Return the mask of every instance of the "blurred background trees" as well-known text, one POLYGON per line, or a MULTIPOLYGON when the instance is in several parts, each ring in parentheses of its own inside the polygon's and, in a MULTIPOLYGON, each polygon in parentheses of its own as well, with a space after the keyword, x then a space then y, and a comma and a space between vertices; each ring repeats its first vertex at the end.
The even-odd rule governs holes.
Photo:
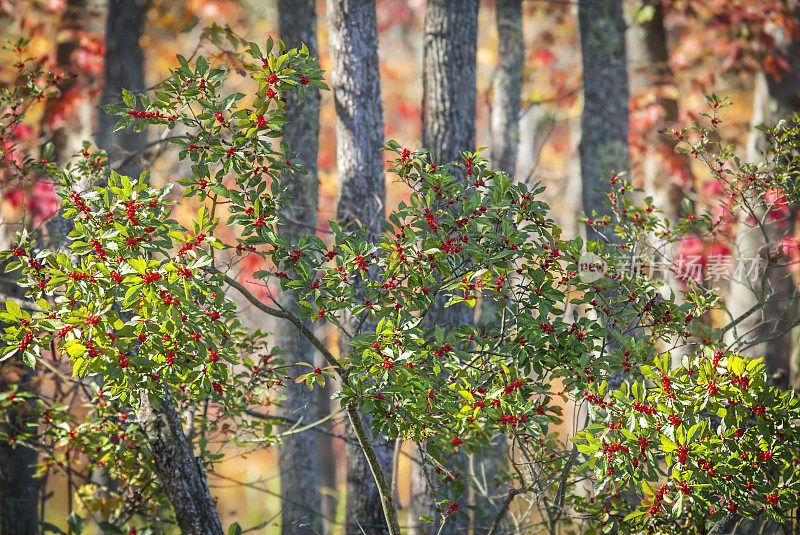
MULTIPOLYGON (((735 214, 726 208, 726 192, 703 165, 676 151, 663 130, 687 124, 704 108, 704 93, 730 94, 735 105, 725 114, 724 142, 734 143, 741 157, 757 163, 764 145, 755 126, 773 123, 800 109, 799 8, 795 0, 584 0, 573 2, 493 0, 259 1, 251 0, 5 0, 0 2, 0 33, 4 39, 30 38, 25 51, 64 76, 56 97, 30 111, 25 124, 0 143, 17 142, 35 154, 50 140, 53 160, 63 163, 89 139, 108 152, 113 167, 134 175, 147 168, 156 186, 187 173, 162 156, 168 142, 127 130, 112 132, 114 123, 100 111, 103 104, 119 102, 122 87, 136 93, 160 82, 177 52, 189 57, 204 45, 202 28, 217 23, 262 44, 268 34, 280 36, 291 48, 305 43, 319 58, 333 91, 286 105, 296 111, 283 136, 309 174, 289 188, 298 201, 286 215, 297 223, 286 230, 293 239, 311 232, 328 240, 327 220, 364 224, 379 233, 378 220, 408 195, 401 186, 385 181, 383 154, 375 150, 387 139, 431 150, 436 162, 452 161, 461 151, 487 145, 494 166, 530 183, 540 180, 548 187, 544 194, 568 236, 582 232, 575 220, 581 210, 604 212, 595 188, 608 170, 626 171, 669 219, 708 208, 729 225, 717 236, 684 240, 671 259, 683 276, 669 276, 667 282, 679 293, 688 277, 726 289, 727 317, 706 318, 711 327, 745 314, 729 337, 751 356, 764 356, 777 384, 797 386, 798 369, 796 264, 800 251, 795 237, 798 209, 777 199, 756 199, 735 214), (756 303, 768 302, 762 314, 746 314, 756 303), (759 258, 756 277, 748 271, 759 258)), ((348 433, 336 402, 299 384, 284 389, 282 407, 264 407, 287 429, 334 415, 316 428, 289 437, 277 448, 232 448, 219 433, 206 438, 227 456, 215 465, 210 482, 224 524, 262 525, 265 533, 320 531, 331 533, 369 531, 383 522, 366 465, 348 447, 348 433)), ((30 532, 31 518, 15 505, 37 501, 46 520, 66 529, 65 513, 84 506, 79 496, 84 482, 53 473, 38 484, 29 485, 31 451, 0 445, 0 533, 30 532)), ((0 171, 0 243, 21 228, 35 229, 50 221, 47 240, 61 240, 65 229, 51 222, 58 208, 51 185, 28 177, 18 188, 5 164, 0 171)), ((404 525, 416 525, 418 515, 437 513, 418 499, 426 484, 418 452, 409 444, 381 444, 382 459, 406 514, 404 525)), ((0 388, 16 383, 81 414, 84 398, 65 395, 61 378, 50 370, 29 370, 3 362, 0 388)), ((275 332, 286 363, 315 362, 311 347, 252 310, 247 321, 275 332)), ((12 50, 0 54, 0 83, 11 87, 19 76, 12 50)), ((264 266, 250 257, 238 265, 242 283, 264 266)), ((331 349, 347 343, 320 324, 317 331, 331 349)), ((281 299, 276 289, 250 285, 251 291, 281 299)), ((2 299, 18 297, 4 279, 2 299)), ((452 307, 446 313, 467 316, 474 311, 452 307)), ((67 365, 53 361, 53 368, 70 376, 67 365)), ((233 58, 217 51, 215 61, 232 62, 233 58)), ((442 314, 431 321, 446 325, 449 318, 442 314)), ((288 369, 287 385, 300 372, 288 369)), ((455 523, 447 529, 468 530, 455 523)))

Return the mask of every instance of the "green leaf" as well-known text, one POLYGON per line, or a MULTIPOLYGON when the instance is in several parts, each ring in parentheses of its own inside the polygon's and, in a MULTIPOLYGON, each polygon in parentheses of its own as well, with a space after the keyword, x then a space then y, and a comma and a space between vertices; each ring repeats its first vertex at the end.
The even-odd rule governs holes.
POLYGON ((199 56, 196 62, 196 70, 198 75, 203 76, 208 70, 208 62, 203 56, 199 56))
POLYGON ((22 309, 14 301, 8 300, 6 303, 6 309, 10 314, 16 318, 21 318, 23 315, 22 309))
POLYGON ((42 522, 41 527, 42 525, 42 532, 45 533, 51 532, 63 535, 67 535, 62 529, 55 525, 51 523, 47 522, 42 522))
POLYGON ((79 340, 71 340, 66 343, 65 348, 68 355, 71 359, 77 358, 85 354, 86 350, 85 345, 81 344, 79 340))
POLYGON ((85 523, 84 519, 77 514, 74 510, 67 518, 67 522, 69 529, 70 533, 74 533, 79 534, 83 531, 85 523))
POLYGON ((645 511, 638 510, 630 513, 624 517, 623 522, 627 522, 630 521, 635 520, 647 514, 647 512, 645 511))
POLYGON ((123 88, 122 91, 123 101, 129 108, 134 108, 136 104, 135 96, 128 90, 123 88))
POLYGON ((227 533, 229 534, 227 535, 241 535, 242 533, 242 529, 238 522, 234 522, 229 528, 227 533))
POLYGON ((662 450, 667 453, 677 450, 679 446, 675 442, 670 439, 661 433, 660 438, 662 450))
POLYGON ((116 525, 106 520, 103 520, 98 523, 98 527, 105 533, 122 534, 125 532, 116 525))

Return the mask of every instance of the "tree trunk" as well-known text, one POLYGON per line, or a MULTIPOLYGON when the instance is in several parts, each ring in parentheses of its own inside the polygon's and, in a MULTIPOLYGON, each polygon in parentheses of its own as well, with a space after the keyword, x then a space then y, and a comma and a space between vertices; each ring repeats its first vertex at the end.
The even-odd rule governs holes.
MULTIPOLYGON (((735 253, 737 265, 730 283, 726 302, 733 319, 743 316, 754 306, 762 302, 764 307, 747 316, 737 325, 728 342, 738 341, 743 350, 743 354, 752 358, 763 358, 769 375, 774 375, 774 384, 783 387, 788 387, 792 370, 791 361, 793 340, 791 329, 797 319, 798 305, 798 292, 785 259, 770 262, 778 242, 793 233, 797 207, 788 207, 785 213, 774 211, 759 197, 747 199, 752 211, 741 210, 739 214, 735 253), (753 217, 763 223, 763 229, 753 221, 753 217), (755 339, 771 339, 757 344, 755 339)), ((789 60, 789 69, 778 77, 762 71, 757 75, 754 96, 754 110, 751 122, 753 127, 748 142, 747 160, 756 163, 763 158, 762 152, 766 146, 763 133, 754 128, 759 125, 770 127, 800 109, 800 41, 795 34, 790 41, 782 31, 775 31, 777 51, 789 60)), ((796 20, 800 18, 797 2, 792 2, 796 20)))
POLYGON ((522 28, 522 0, 496 0, 496 22, 498 35, 497 68, 493 83, 492 125, 492 161, 495 169, 508 173, 510 177, 515 177, 518 150, 520 139, 520 105, 525 51, 522 28))
POLYGON ((38 514, 39 480, 33 476, 36 470, 35 465, 38 461, 38 453, 34 450, 21 445, 13 446, 5 442, 0 442, 0 535, 34 535, 39 533, 38 514))
MULTIPOLYGON (((53 145, 53 154, 51 160, 63 168, 82 148, 83 142, 91 139, 93 121, 95 117, 96 107, 94 96, 97 92, 97 78, 90 73, 81 71, 75 63, 74 53, 79 50, 82 34, 100 32, 101 28, 98 19, 92 11, 89 0, 68 0, 57 36, 56 62, 58 68, 65 76, 59 87, 61 92, 59 97, 48 100, 43 122, 43 131, 53 145)), ((67 241, 66 237, 73 230, 72 223, 57 214, 46 224, 47 232, 47 246, 52 249, 65 249, 67 241)), ((80 191, 89 185, 79 182, 76 186, 80 191)))
MULTIPOLYGON (((318 181, 317 166, 320 99, 319 90, 309 90, 305 99, 301 102, 293 92, 286 102, 288 123, 284 127, 283 139, 291 151, 297 153, 293 158, 305 167, 308 174, 282 177, 282 185, 286 186, 288 195, 293 199, 292 204, 281 211, 289 223, 282 230, 294 244, 304 235, 314 235, 317 222, 318 181)), ((279 446, 279 463, 281 478, 281 502, 282 534, 320 533, 322 529, 321 470, 319 459, 319 434, 310 430, 303 433, 287 436, 279 446)), ((278 0, 279 35, 288 48, 299 48, 304 43, 313 57, 317 55, 315 0, 278 0)), ((283 415, 294 421, 312 422, 319 416, 318 392, 311 392, 303 382, 288 387, 283 408, 283 415)), ((295 365, 300 362, 313 363, 315 351, 310 341, 288 322, 282 322, 277 327, 277 345, 286 351, 284 358, 287 365, 295 365)), ((290 293, 279 298, 285 308, 296 315, 300 310, 296 297, 290 293)))
POLYGON ((147 141, 146 133, 127 128, 114 132, 114 126, 119 117, 104 113, 102 107, 109 104, 121 103, 121 94, 123 88, 135 94, 140 93, 145 89, 145 66, 144 53, 139 43, 143 28, 144 18, 149 0, 109 0, 105 38, 106 48, 106 60, 104 66, 104 85, 98 121, 98 129, 95 138, 98 147, 107 151, 112 168, 116 169, 120 174, 137 178, 142 171, 142 160, 147 141))
POLYGON ((474 151, 475 139, 477 27, 478 0, 429 0, 426 7, 424 27, 422 123, 422 146, 431 151, 433 163, 442 164, 460 160, 461 151, 474 151))
MULTIPOLYGON (((433 163, 442 165, 461 160, 461 153, 475 151, 475 138, 477 22, 479 4, 477 0, 429 0, 425 15, 422 121, 422 146, 431 152, 433 163)), ((452 328, 473 322, 474 311, 463 304, 445 308, 439 301, 428 314, 429 324, 452 328)))
MULTIPOLYGON (((525 51, 522 27, 522 0, 496 0, 495 11, 498 37, 497 70, 493 82, 493 101, 491 113, 492 162, 495 169, 505 172, 514 180, 522 178, 515 175, 520 143, 520 107, 525 51)), ((472 532, 486 534, 506 495, 505 485, 498 485, 501 468, 507 468, 508 445, 506 434, 500 434, 493 438, 491 445, 482 455, 469 454, 470 475, 475 483, 475 487, 470 489, 470 503, 474 508, 471 514, 472 532)), ((480 313, 487 323, 493 321, 497 308, 483 302, 480 313)))
MULTIPOLYGON (((628 133, 628 106, 629 98, 625 41, 625 25, 621 0, 579 0, 578 9, 583 71, 584 105, 581 120, 581 139, 579 147, 581 165, 583 210, 590 217, 593 211, 601 215, 612 215, 605 203, 606 180, 613 171, 625 171, 629 166, 628 133)), ((598 237, 598 231, 592 232, 587 230, 590 239, 598 237)), ((610 237, 611 232, 604 232, 605 237, 610 237)))
MULTIPOLYGON (((422 145, 431 152, 432 163, 439 165, 462 161, 461 153, 475 150, 476 76, 478 0, 429 0, 426 7, 424 26, 422 123, 422 145)), ((444 299, 438 299, 426 317, 425 328, 441 325, 445 330, 472 323, 475 312, 464 304, 444 307, 444 299)), ((431 490, 420 466, 414 464, 411 482, 415 493, 411 501, 410 512, 412 525, 420 526, 419 517, 425 514, 434 518, 431 490)), ((465 523, 449 520, 439 533, 446 534, 469 529, 465 523)), ((466 472, 466 456, 460 455, 450 461, 463 466, 457 471, 466 472)))
MULTIPOLYGON (((380 149, 383 145, 383 118, 377 50, 377 22, 374 0, 328 0, 327 5, 330 34, 331 64, 331 79, 336 111, 337 163, 340 188, 337 209, 337 219, 343 228, 368 228, 368 241, 373 241, 381 234, 385 208, 385 185, 383 158, 380 149)), ((377 485, 372 476, 363 451, 352 443, 347 446, 347 476, 346 533, 384 533, 388 530, 377 485)), ((370 418, 365 418, 365 428, 375 446, 376 453, 387 480, 391 480, 393 444, 378 437, 371 437, 370 418)), ((340 355, 346 355, 350 350, 348 340, 341 338, 340 355)), ((376 326, 366 321, 361 332, 368 332, 376 326)), ((343 318, 345 325, 354 326, 349 318, 343 318)), ((348 435, 353 436, 353 430, 348 428, 348 435)))
MULTIPOLYGON (((21 444, 12 444, 0 439, 0 535, 35 535, 39 533, 38 503, 41 480, 34 477, 38 460, 38 452, 21 444)), ((31 406, 20 398, 19 402, 14 404, 14 410, 10 410, 0 418, 0 433, 15 436, 23 429, 29 432, 28 426, 36 422, 29 415, 31 406)), ((0 377, 0 392, 9 390, 12 383, 16 384, 20 392, 31 389, 31 380, 35 371, 23 365, 21 361, 16 360, 12 362, 5 362, 0 377), (9 370, 13 367, 18 367, 16 372, 9 370)), ((4 298, 10 294, 5 293, 6 288, 2 288, 4 298)))
POLYGON ((653 7, 652 17, 638 23, 631 21, 626 34, 631 97, 640 107, 658 106, 659 120, 644 132, 644 138, 636 141, 643 146, 640 156, 642 184, 646 194, 653 197, 653 203, 673 223, 681 216, 681 201, 685 198, 689 184, 681 184, 681 177, 665 176, 666 164, 670 158, 678 160, 684 176, 688 176, 689 167, 684 155, 676 155, 674 141, 661 132, 668 127, 677 129, 678 115, 677 89, 674 85, 674 76, 670 66, 666 31, 664 25, 664 7, 661 0, 631 0, 629 12, 653 7))
POLYGON ((45 130, 49 132, 54 147, 53 160, 62 166, 81 149, 83 141, 91 139, 92 125, 95 110, 92 95, 97 93, 91 90, 96 80, 91 74, 79 71, 73 56, 80 46, 81 33, 100 31, 100 27, 96 27, 98 20, 91 12, 88 0, 68 0, 58 34, 58 44, 56 52, 57 67, 66 74, 60 85, 61 95, 57 98, 48 101, 48 108, 45 117, 45 130))
POLYGON ((143 394, 137 416, 151 451, 158 478, 164 492, 171 504, 179 527, 183 534, 223 535, 223 532, 214 502, 210 495, 205 472, 200 458, 194 458, 191 444, 185 437, 180 419, 168 390, 163 388, 164 398, 157 407, 152 407, 147 392, 143 394))
MULTIPOLYGON (((13 445, 0 439, 0 535, 35 535, 39 533, 38 503, 41 480, 34 477, 35 465, 38 461, 38 452, 21 444, 13 445)), ((0 363, 0 392, 8 391, 13 384, 17 385, 19 391, 31 390, 30 382, 35 372, 23 364, 20 358, 0 363)), ((13 436, 19 432, 20 426, 24 428, 33 423, 28 415, 28 405, 21 402, 15 405, 16 410, 0 415, 0 433, 13 436)), ((5 301, 9 298, 24 298, 24 290, 13 282, 21 272, 5 273, 6 262, 1 262, 0 271, 3 275, 0 281, 0 301, 5 301)), ((13 245, 14 239, 13 228, 0 211, 0 250, 8 250, 13 245)), ((6 184, 0 190, 0 205, 5 193, 13 189, 12 185, 6 184)), ((4 329, 6 325, 0 323, 0 329, 4 329)))

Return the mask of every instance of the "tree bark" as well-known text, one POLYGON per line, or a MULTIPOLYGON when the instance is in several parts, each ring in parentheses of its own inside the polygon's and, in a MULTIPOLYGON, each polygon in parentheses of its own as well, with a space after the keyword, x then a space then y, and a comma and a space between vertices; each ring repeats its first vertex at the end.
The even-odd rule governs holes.
MULTIPOLYGON (((797 207, 788 207, 785 214, 773 210, 759 197, 746 200, 753 210, 739 210, 735 249, 737 265, 729 286, 726 300, 729 311, 734 319, 744 315, 755 305, 762 303, 763 307, 747 316, 737 325, 728 341, 743 344, 743 354, 752 358, 763 358, 769 375, 774 375, 774 384, 788 388, 792 371, 792 327, 797 318, 798 304, 798 291, 785 260, 769 261, 778 241, 793 233, 797 207), (763 229, 753 221, 754 217, 763 223, 763 229), (770 339, 764 342, 754 343, 758 339, 770 339)), ((780 120, 788 118, 800 109, 800 41, 794 32, 792 40, 787 39, 783 31, 775 31, 777 51, 788 59, 789 69, 778 77, 762 71, 757 75, 754 96, 754 110, 751 122, 753 127, 748 142, 747 159, 751 162, 762 160, 766 144, 763 133, 754 128, 759 125, 770 127, 780 120)), ((796 19, 800 19, 800 9, 796 1, 791 3, 796 19)))
MULTIPOLYGON (((281 211, 288 223, 281 231, 295 244, 303 235, 313 235, 317 224, 318 180, 317 164, 319 125, 320 95, 318 90, 309 90, 305 99, 301 102, 293 92, 286 102, 286 115, 289 121, 285 126, 282 140, 286 142, 290 151, 297 152, 293 158, 305 167, 308 174, 282 177, 282 182, 293 202, 281 211)), ((319 435, 313 431, 287 436, 279 446, 279 465, 281 477, 281 501, 282 533, 289 534, 321 533, 322 529, 321 467, 319 460, 319 435)), ((311 56, 317 56, 316 21, 315 0, 278 0, 278 17, 280 37, 289 48, 299 48, 305 43, 311 56)), ((315 420, 319 416, 318 392, 310 391, 303 382, 288 387, 282 413, 291 420, 307 422, 315 420)), ((284 322, 277 326, 277 345, 286 351, 284 358, 289 366, 302 362, 313 364, 315 351, 310 341, 291 325, 284 322)), ((279 297, 283 307, 295 314, 301 310, 295 295, 285 294, 279 297)))
MULTIPOLYGON (((13 445, 0 439, 0 535, 37 535, 39 531, 38 503, 41 480, 34 477, 35 465, 38 461, 38 452, 21 444, 13 445)), ((15 382, 19 391, 31 390, 31 380, 35 372, 29 368, 19 359, 0 363, 0 392, 8 391, 15 382)), ((12 435, 34 422, 28 415, 28 405, 21 402, 15 405, 16 409, 0 416, 0 430, 4 434, 12 435)), ((3 278, 0 282, 0 302, 12 297, 22 299, 25 295, 23 289, 13 282, 21 272, 5 273, 6 262, 1 262, 0 268, 3 278)), ((8 250, 13 244, 13 229, 0 212, 0 250, 8 250)), ((12 186, 7 185, 0 189, 0 204, 5 193, 12 190, 12 186)), ((0 328, 4 329, 6 324, 0 324, 0 328)))
MULTIPOLYGON (((422 146, 430 151, 433 164, 442 165, 461 160, 461 153, 475 151, 475 139, 476 79, 475 75, 477 46, 477 20, 479 4, 477 0, 429 0, 425 15, 422 121, 422 146)), ((444 308, 443 301, 437 301, 436 305, 428 314, 428 325, 440 325, 447 328, 473 323, 473 310, 463 304, 444 308)))
MULTIPOLYGON (((38 503, 41 480, 34 477, 38 460, 38 452, 21 444, 13 444, 0 440, 0 535, 35 535, 39 533, 38 503)), ((0 429, 5 435, 14 436, 34 422, 29 415, 31 405, 21 400, 14 405, 15 409, 9 411, 0 418, 0 429)), ((11 385, 6 378, 10 375, 21 375, 15 382, 19 391, 31 390, 30 384, 34 371, 18 361, 13 364, 19 367, 17 373, 9 372, 9 363, 5 363, 3 373, 0 379, 0 391, 7 391, 11 385)))
POLYGON ((515 177, 518 150, 520 139, 520 105, 525 51, 522 28, 522 0, 496 0, 496 23, 498 35, 497 70, 493 81, 492 128, 492 161, 495 169, 508 173, 510 177, 515 177))
POLYGON ((210 495, 205 472, 200 458, 194 457, 191 445, 184 434, 180 419, 168 390, 163 388, 164 398, 156 408, 152 406, 147 393, 142 394, 140 407, 136 413, 147 441, 156 469, 157 476, 164 492, 171 504, 180 530, 185 534, 222 535, 223 531, 215 506, 214 501, 210 495))
MULTIPOLYGON (((337 219, 343 228, 367 228, 367 241, 373 242, 381 234, 385 210, 385 184, 383 158, 380 149, 383 145, 383 116, 378 65, 377 21, 374 0, 328 0, 327 4, 331 55, 331 80, 336 111, 337 163, 339 182, 339 196, 337 208, 337 219)), ((347 476, 346 533, 385 533, 388 529, 380 493, 361 447, 347 444, 347 476)), ((391 480, 393 443, 372 435, 370 417, 363 422, 370 441, 375 445, 376 457, 386 480, 391 480)), ((344 355, 350 352, 349 341, 342 337, 339 354, 344 355)), ((361 332, 368 332, 376 326, 365 321, 361 332)), ((343 318, 343 325, 354 327, 351 318, 343 318)), ((352 437, 354 431, 350 425, 347 432, 352 437)))
MULTIPOLYGON (((426 7, 424 26, 423 63, 422 146, 430 151, 432 163, 439 165, 462 161, 461 153, 475 150, 476 76, 478 0, 429 0, 426 7)), ((438 299, 426 317, 426 329, 438 324, 446 330, 473 323, 475 312, 464 304, 444 307, 444 299, 438 299)), ((420 528, 419 517, 425 515, 436 518, 433 510, 431 492, 421 466, 416 463, 412 469, 412 487, 414 491, 410 506, 411 523, 420 528)), ((439 533, 446 534, 469 529, 465 523, 449 520, 439 533)), ((466 457, 461 455, 451 461, 466 467, 466 457)))
POLYGON ((142 33, 145 14, 149 0, 109 0, 105 35, 106 51, 106 60, 104 66, 104 86, 100 104, 97 133, 95 137, 98 147, 107 151, 110 163, 120 174, 137 178, 142 170, 142 161, 147 140, 145 132, 135 132, 131 127, 113 132, 118 117, 106 114, 103 110, 103 106, 121 102, 121 94, 123 88, 135 94, 141 93, 145 88, 145 64, 144 53, 139 43, 142 33))
POLYGON ((422 142, 424 147, 431 151, 433 163, 441 165, 460 160, 461 151, 474 151, 475 141, 476 88, 477 22, 479 0, 429 0, 426 7, 424 29, 422 124, 422 142))
MULTIPOLYGON (((593 211, 601 215, 611 215, 605 201, 606 184, 602 181, 608 178, 613 171, 625 171, 629 166, 628 131, 628 105, 629 97, 625 43, 625 25, 621 0, 579 0, 578 9, 583 71, 584 105, 581 120, 581 139, 579 147, 581 166, 583 211, 590 217, 593 211)), ((599 231, 592 232, 587 230, 590 239, 598 237, 599 231)), ((611 233, 606 231, 605 236, 610 237, 611 233)))

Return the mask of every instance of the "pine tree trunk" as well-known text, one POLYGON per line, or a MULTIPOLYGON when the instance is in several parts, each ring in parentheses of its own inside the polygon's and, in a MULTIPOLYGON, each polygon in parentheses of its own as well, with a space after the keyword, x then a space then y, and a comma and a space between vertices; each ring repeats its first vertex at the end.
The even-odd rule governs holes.
POLYGON ((492 161, 495 169, 508 173, 510 177, 515 177, 518 150, 520 138, 520 105, 525 51, 522 29, 522 0, 496 0, 496 22, 498 34, 497 71, 493 83, 492 124, 492 161))
MULTIPOLYGON (((295 244, 304 235, 314 235, 317 222, 318 180, 317 168, 320 98, 319 91, 310 90, 301 102, 293 93, 286 102, 288 123, 284 127, 283 141, 287 143, 289 150, 297 153, 293 158, 306 168, 308 174, 282 178, 282 184, 287 187, 287 194, 293 199, 291 205, 283 209, 282 214, 289 223, 280 230, 295 244)), ((282 533, 289 535, 322 532, 321 469, 319 459, 319 434, 312 429, 303 433, 287 436, 279 446, 279 463, 281 482, 281 503, 282 533)), ((288 48, 299 48, 304 43, 313 57, 317 55, 315 0, 278 0, 279 35, 288 48)), ((295 421, 311 422, 319 417, 318 392, 310 391, 303 382, 288 387, 283 405, 283 415, 295 421)), ((291 324, 282 321, 277 327, 277 345, 287 352, 284 356, 287 366, 302 362, 313 363, 315 351, 312 344, 291 324)), ((290 293, 278 297, 285 308, 293 313, 301 311, 296 298, 290 293)))
MULTIPOLYGON (((337 208, 337 219, 343 228, 368 228, 368 241, 373 241, 381 234, 385 208, 385 184, 383 158, 380 149, 383 145, 383 116, 378 65, 377 23, 374 0, 328 0, 327 4, 331 55, 331 79, 336 111, 337 163, 339 182, 339 198, 337 208)), ((347 446, 347 493, 345 533, 384 533, 388 530, 377 486, 372 476, 363 451, 351 443, 347 446)), ((379 460, 387 479, 391 479, 393 444, 378 437, 371 437, 379 460)), ((348 340, 341 339, 340 354, 345 356, 350 350, 348 340)), ((374 331, 375 325, 365 321, 361 332, 374 331)), ((364 426, 371 436, 370 419, 365 418, 364 426)), ((343 325, 354 326, 350 318, 344 318, 343 325)))
POLYGON ((143 394, 137 416, 151 452, 159 481, 164 493, 172 506, 178 526, 183 534, 223 535, 223 532, 214 502, 210 495, 205 472, 200 458, 193 457, 192 445, 185 437, 179 416, 169 393, 165 387, 164 398, 157 407, 153 407, 147 394, 143 394))
MULTIPOLYGON (((735 252, 737 264, 728 289, 726 303, 732 318, 742 317, 754 306, 761 303, 764 307, 747 316, 735 328, 728 341, 737 342, 747 357, 764 359, 768 374, 775 375, 774 384, 783 387, 788 387, 793 373, 791 361, 793 349, 792 325, 796 322, 798 314, 798 291, 785 260, 769 261, 776 251, 775 246, 780 240, 794 232, 794 223, 798 210, 796 206, 788 207, 787 213, 781 214, 779 210, 771 211, 760 196, 747 199, 751 210, 741 210, 738 216, 738 226, 735 252), (762 221, 763 229, 753 219, 762 221), (760 343, 754 343, 760 339, 770 339, 760 343)), ((775 33, 778 54, 783 53, 789 62, 789 69, 778 77, 761 71, 756 78, 751 134, 748 143, 747 160, 756 163, 763 159, 762 151, 766 148, 764 134, 754 128, 759 125, 770 126, 800 110, 800 42, 796 35, 789 41, 781 30, 775 33)), ((796 20, 800 18, 798 2, 792 2, 796 20)))
MULTIPOLYGON (((422 145, 431 152, 432 163, 440 165, 463 161, 461 154, 475 150, 476 76, 478 0, 429 0, 426 7, 424 26, 422 124, 422 145)), ((428 526, 417 521, 421 515, 434 517, 432 493, 421 467, 415 463, 412 474, 412 484, 414 491, 410 506, 411 523, 424 533, 428 526)), ((474 322, 474 310, 463 304, 444 308, 444 299, 439 299, 426 316, 425 328, 440 325, 446 330, 474 322)), ((468 530, 466 523, 448 520, 440 533, 447 534, 468 530)), ((466 472, 466 457, 462 455, 449 460, 458 466, 457 471, 466 472)))
POLYGON ((104 85, 98 120, 98 129, 95 138, 98 147, 107 151, 111 166, 121 174, 137 178, 142 171, 142 158, 147 142, 147 138, 144 132, 135 132, 131 127, 113 132, 118 117, 106 114, 101 107, 110 104, 120 104, 123 88, 135 94, 141 93, 145 88, 145 67, 144 52, 138 42, 142 34, 145 13, 149 0, 109 0, 107 17, 105 41, 106 45, 106 59, 104 67, 104 85))
MULTIPOLYGON (((581 120, 581 139, 579 147, 581 165, 583 210, 591 217, 593 210, 602 215, 610 215, 604 195, 608 185, 602 181, 608 178, 612 172, 628 170, 629 164, 628 135, 628 107, 629 97, 625 40, 625 25, 621 0, 579 0, 578 9, 583 71, 584 105, 581 120)), ((597 234, 589 233, 589 238, 597 238, 597 234)))

